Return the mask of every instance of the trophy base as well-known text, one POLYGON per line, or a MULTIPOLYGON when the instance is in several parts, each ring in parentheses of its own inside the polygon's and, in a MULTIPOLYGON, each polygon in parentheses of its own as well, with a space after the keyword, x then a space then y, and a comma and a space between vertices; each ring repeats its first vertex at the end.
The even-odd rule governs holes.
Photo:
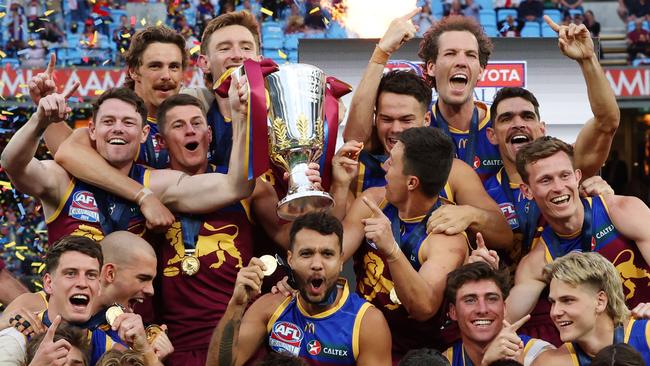
POLYGON ((323 211, 329 209, 333 206, 334 202, 333 198, 326 192, 317 191, 306 191, 288 195, 277 203, 277 213, 280 218, 288 221, 292 221, 304 214, 316 211, 323 211))

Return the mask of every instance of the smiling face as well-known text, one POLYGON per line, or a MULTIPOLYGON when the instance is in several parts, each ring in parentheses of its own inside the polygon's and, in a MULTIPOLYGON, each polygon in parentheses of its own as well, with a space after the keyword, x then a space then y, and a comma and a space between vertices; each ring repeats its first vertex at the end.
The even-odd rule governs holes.
POLYGON ((529 199, 534 199, 543 215, 548 220, 567 220, 573 217, 577 212, 581 204, 578 187, 581 178, 581 174, 580 170, 574 170, 573 165, 568 155, 563 152, 559 152, 546 158, 538 160, 527 165, 526 169, 529 175, 528 180, 528 184, 521 184, 522 193, 529 199))
POLYGON ((148 124, 143 127, 142 117, 136 110, 135 106, 119 99, 111 98, 104 101, 99 108, 93 120, 89 124, 89 132, 91 140, 95 143, 97 152, 110 164, 118 169, 128 170, 136 157, 141 144, 146 140, 149 130, 148 124))
POLYGON ((431 62, 427 63, 427 72, 429 76, 435 77, 437 90, 440 100, 451 106, 460 106, 466 103, 471 103, 473 99, 473 90, 483 71, 479 61, 479 46, 476 37, 468 31, 447 31, 440 35, 438 42, 438 53, 435 63, 431 62))
POLYGON ((343 265, 343 258, 338 237, 335 233, 324 235, 314 230, 304 228, 297 232, 291 249, 288 253, 288 262, 293 270, 302 299, 311 304, 317 304, 324 301, 328 295, 335 287, 343 265))
POLYGON ((205 55, 200 55, 198 64, 204 73, 211 73, 213 82, 218 80, 223 73, 230 68, 239 66, 243 64, 244 60, 249 59, 259 60, 258 51, 253 34, 245 27, 241 25, 230 25, 216 30, 210 36, 207 51, 205 55))
POLYGON ((483 345, 491 342, 502 329, 505 309, 505 304, 503 296, 499 288, 493 280, 484 279, 478 281, 466 282, 458 289, 456 297, 455 303, 451 305, 449 314, 452 319, 457 321, 464 341, 467 340, 483 345))
POLYGON ((534 105, 529 101, 520 97, 515 97, 502 100, 497 107, 492 128, 488 128, 487 134, 491 143, 498 146, 500 154, 502 159, 507 161, 514 165, 516 161, 516 155, 519 149, 545 134, 545 127, 536 114, 534 105))
POLYGON ((211 130, 202 111, 199 107, 192 105, 184 105, 174 107, 167 111, 165 115, 165 128, 161 131, 163 139, 163 147, 167 148, 170 156, 170 168, 190 174, 195 174, 203 171, 206 167, 209 145, 212 138, 211 130))
POLYGON ((397 138, 401 132, 408 128, 425 126, 429 124, 429 115, 426 110, 414 96, 389 92, 382 92, 379 96, 377 103, 377 107, 375 123, 378 137, 384 148, 384 153, 388 154, 397 142, 397 138))
POLYGON ((583 285, 573 286, 563 281, 553 278, 550 284, 549 299, 552 305, 550 315, 552 320, 559 331, 561 340, 565 342, 579 341, 594 336, 598 316, 605 312, 607 302, 605 293, 594 289, 587 285, 583 285))
POLYGON ((99 291, 99 275, 100 267, 98 259, 76 251, 67 251, 60 256, 58 264, 54 272, 45 274, 44 279, 44 290, 50 295, 49 304, 50 315, 61 315, 64 320, 73 323, 81 323, 86 321, 92 316, 94 303, 99 291))
POLYGON ((183 58, 182 52, 176 44, 168 43, 154 42, 147 46, 141 57, 141 63, 135 70, 129 70, 129 75, 135 82, 135 91, 144 101, 150 116, 154 116, 157 107, 168 97, 177 94, 182 86, 183 74, 182 64, 183 58))

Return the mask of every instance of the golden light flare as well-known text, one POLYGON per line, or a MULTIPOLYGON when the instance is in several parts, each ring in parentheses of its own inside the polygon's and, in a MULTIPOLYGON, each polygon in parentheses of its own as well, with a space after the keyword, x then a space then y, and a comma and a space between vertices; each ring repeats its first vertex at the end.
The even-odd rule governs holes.
POLYGON ((332 19, 336 21, 354 36, 361 38, 380 38, 384 34, 390 23, 394 18, 404 15, 416 7, 417 0, 402 0, 398 1, 390 0, 344 0, 332 7, 331 0, 321 0, 320 7, 329 11, 332 16, 332 19))

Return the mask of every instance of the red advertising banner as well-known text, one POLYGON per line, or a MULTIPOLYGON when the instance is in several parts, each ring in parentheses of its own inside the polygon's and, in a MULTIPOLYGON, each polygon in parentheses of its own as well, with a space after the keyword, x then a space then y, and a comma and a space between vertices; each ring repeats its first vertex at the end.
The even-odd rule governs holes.
MULTIPOLYGON (((55 70, 54 77, 55 81, 58 86, 59 91, 63 91, 72 86, 76 80, 81 84, 74 96, 83 98, 88 97, 94 97, 100 94, 105 90, 109 88, 122 85, 126 76, 126 71, 122 69, 86 68, 61 68, 55 70)), ((2 68, 0 71, 0 94, 5 98, 13 98, 29 95, 28 83, 32 76, 44 71, 43 69, 22 69, 2 68)), ((184 86, 188 87, 204 85, 202 72, 198 69, 189 69, 185 74, 184 86)))
POLYGON ((650 67, 628 68, 618 68, 610 67, 605 69, 606 76, 616 96, 621 99, 630 98, 646 98, 650 97, 650 67))
MULTIPOLYGON (((512 62, 500 61, 488 63, 482 76, 477 83, 477 88, 491 88, 514 87, 526 87, 526 61, 514 61, 512 62)), ((396 70, 412 70, 422 74, 423 63, 419 61, 395 60, 397 61, 391 61, 386 65, 385 72, 396 70)))

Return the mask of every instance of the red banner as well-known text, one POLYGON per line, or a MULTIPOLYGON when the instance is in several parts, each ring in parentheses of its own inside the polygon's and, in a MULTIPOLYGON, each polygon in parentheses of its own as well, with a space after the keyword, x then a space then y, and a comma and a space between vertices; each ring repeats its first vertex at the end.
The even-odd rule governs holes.
MULTIPOLYGON (((109 88, 122 85, 126 75, 125 69, 91 68, 58 68, 53 75, 60 92, 72 86, 75 81, 79 81, 81 84, 74 96, 79 97, 94 97, 100 94, 105 90, 109 88)), ((28 83, 32 76, 44 71, 44 69, 14 69, 7 67, 0 70, 0 94, 5 98, 11 98, 29 95, 28 83)), ((194 69, 190 69, 186 71, 183 85, 187 87, 204 86, 203 77, 202 72, 198 68, 194 69)))
POLYGON ((481 79, 477 82, 477 87, 526 87, 526 61, 520 61, 518 62, 499 62, 489 63, 486 67, 481 79))
POLYGON ((650 97, 650 67, 628 68, 618 68, 610 67, 605 69, 606 76, 616 96, 620 98, 646 98, 650 97))

